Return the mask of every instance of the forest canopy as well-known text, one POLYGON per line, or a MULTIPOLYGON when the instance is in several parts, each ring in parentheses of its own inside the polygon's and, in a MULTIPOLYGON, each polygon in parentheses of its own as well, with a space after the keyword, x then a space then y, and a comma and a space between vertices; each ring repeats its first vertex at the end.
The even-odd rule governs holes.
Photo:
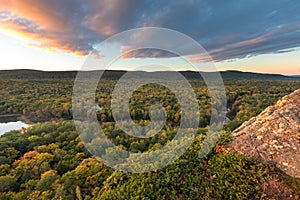
MULTIPOLYGON (((269 180, 276 180, 295 191, 300 191, 299 180, 288 177, 271 164, 264 163, 242 156, 229 153, 224 146, 232 139, 230 133, 244 122, 257 115, 267 107, 273 104, 280 98, 299 88, 300 83, 299 79, 228 79, 224 81, 227 101, 226 120, 219 140, 209 155, 204 158, 200 159, 198 154, 210 123, 211 112, 216 112, 211 106, 209 93, 204 82, 197 79, 188 79, 195 92, 199 106, 199 124, 195 140, 188 150, 175 162, 164 168, 156 171, 140 174, 132 174, 113 170, 97 160, 86 149, 82 140, 78 135, 74 125, 72 113, 72 96, 73 78, 61 79, 51 78, 49 79, 0 79, 0 115, 14 114, 21 115, 21 119, 32 125, 27 129, 8 132, 0 137, 0 199, 133 199, 255 199, 280 198, 280 194, 275 193, 265 188, 269 180)), ((128 135, 118 128, 114 121, 111 110, 111 96, 116 80, 105 79, 99 83, 95 97, 95 101, 99 107, 96 112, 99 124, 103 129, 108 139, 120 148, 133 152, 153 151, 162 147, 173 139, 180 124, 181 109, 173 92, 164 87, 149 84, 139 88, 132 96, 130 100, 130 115, 134 122, 142 126, 149 124, 151 120, 149 116, 149 106, 158 103, 165 108, 167 120, 165 125, 158 135, 148 138, 135 138, 128 135)), ((84 116, 88 117, 95 111, 83 107, 84 116)))

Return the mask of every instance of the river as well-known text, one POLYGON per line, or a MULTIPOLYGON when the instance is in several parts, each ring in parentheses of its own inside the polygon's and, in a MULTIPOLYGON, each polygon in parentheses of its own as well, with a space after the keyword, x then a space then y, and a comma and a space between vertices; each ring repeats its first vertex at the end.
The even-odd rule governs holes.
POLYGON ((19 129, 28 127, 29 125, 21 121, 16 121, 14 122, 0 123, 0 136, 5 133, 13 130, 19 130, 19 129))

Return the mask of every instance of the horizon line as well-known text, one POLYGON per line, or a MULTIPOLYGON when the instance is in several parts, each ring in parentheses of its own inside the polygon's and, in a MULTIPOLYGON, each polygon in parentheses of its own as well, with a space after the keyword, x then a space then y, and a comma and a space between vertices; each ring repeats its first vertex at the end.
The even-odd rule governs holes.
POLYGON ((150 73, 161 72, 180 72, 205 73, 214 73, 219 72, 217 73, 228 72, 233 72, 250 73, 257 74, 272 75, 291 76, 300 76, 300 74, 284 74, 276 73, 260 72, 250 71, 234 70, 229 70, 211 71, 202 71, 184 70, 173 71, 161 70, 163 71, 157 70, 153 71, 135 70, 125 70, 119 69, 101 70, 58 70, 46 70, 32 69, 20 68, 18 69, 0 69, 0 72, 7 71, 27 71, 46 72, 84 72, 103 71, 107 71, 126 72, 146 72, 150 73))

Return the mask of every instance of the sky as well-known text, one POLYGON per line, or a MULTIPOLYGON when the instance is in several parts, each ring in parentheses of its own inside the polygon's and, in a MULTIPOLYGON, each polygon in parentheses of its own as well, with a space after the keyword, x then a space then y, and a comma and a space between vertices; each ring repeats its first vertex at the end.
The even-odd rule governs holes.
MULTIPOLYGON (((208 53, 210 59, 201 55, 184 55, 186 60, 193 63, 213 62, 218 70, 236 70, 268 73, 293 74, 300 74, 300 0, 229 0, 225 1, 209 0, 93 0, 86 1, 79 0, 0 0, 0 69, 74 70, 79 70, 91 53, 95 61, 106 57, 100 53, 96 55, 92 53, 96 46, 105 40, 123 31, 135 28, 150 27, 160 27, 175 30, 187 35, 199 43, 208 53)), ((115 64, 113 69, 131 70, 143 63, 150 63, 154 60, 172 65, 177 70, 189 70, 185 62, 175 55, 156 49, 145 49, 127 53, 125 44, 119 43, 118 45, 112 44, 111 51, 117 51, 125 54, 115 64)), ((146 33, 141 33, 137 39, 130 42, 137 43, 139 39, 147 40, 146 33)))

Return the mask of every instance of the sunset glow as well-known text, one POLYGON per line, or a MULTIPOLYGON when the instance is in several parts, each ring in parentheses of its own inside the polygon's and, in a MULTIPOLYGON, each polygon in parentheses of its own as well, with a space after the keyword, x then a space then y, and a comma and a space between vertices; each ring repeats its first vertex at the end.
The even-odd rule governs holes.
MULTIPOLYGON (((51 70, 79 70, 87 55, 92 51, 94 46, 112 35, 129 29, 150 26, 162 27, 179 31, 191 37, 204 47, 210 55, 219 70, 233 70, 287 74, 299 74, 300 66, 300 17, 298 13, 300 9, 300 3, 294 0, 266 1, 235 1, 218 3, 209 1, 174 1, 170 3, 158 1, 134 1, 126 0, 122 1, 114 0, 90 1, 86 2, 68 0, 64 1, 56 0, 48 0, 44 1, 30 0, 15 1, 11 0, 1 0, 0 5, 0 48, 1 54, 0 69, 28 69, 51 70)), ((129 54, 124 53, 123 60, 118 63, 117 69, 130 70, 134 68, 136 61, 143 57, 143 62, 148 62, 152 59, 173 59, 175 68, 179 70, 189 70, 171 56, 163 55, 159 51, 153 52, 142 51, 129 54)), ((206 62, 207 58, 200 55, 186 55, 187 60, 193 63, 206 62)), ((136 43, 140 39, 147 39, 144 32, 136 39, 136 43)), ((125 48, 120 43, 119 50, 123 52, 125 48)), ((97 55, 94 59, 101 59, 101 55, 97 55)))

